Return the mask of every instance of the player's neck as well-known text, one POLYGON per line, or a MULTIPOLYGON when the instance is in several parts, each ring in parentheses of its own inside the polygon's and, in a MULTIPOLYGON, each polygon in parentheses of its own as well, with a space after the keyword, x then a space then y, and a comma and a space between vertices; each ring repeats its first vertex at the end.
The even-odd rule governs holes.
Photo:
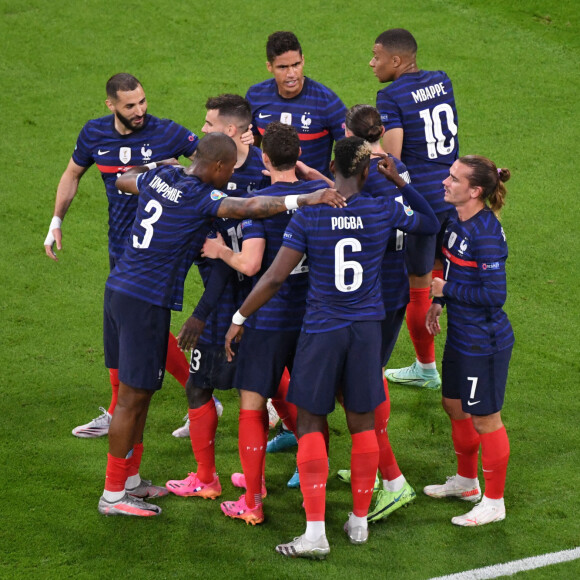
POLYGON ((371 156, 378 156, 385 155, 386 153, 382 147, 381 142, 380 140, 377 141, 373 143, 370 143, 371 147, 371 156))
POLYGON ((237 169, 243 165, 246 161, 248 157, 250 149, 250 145, 245 145, 239 141, 235 140, 237 151, 237 160, 234 169, 237 169))
POLYGON ((339 174, 336 174, 335 189, 347 200, 355 194, 359 193, 360 189, 360 185, 359 181, 358 176, 348 177, 350 178, 345 178, 339 174))
POLYGON ((402 64, 397 70, 394 81, 396 80, 405 74, 410 74, 419 72, 419 69, 417 65, 415 59, 402 64))
POLYGON ((463 222, 469 220, 482 210, 486 205, 479 200, 475 199, 465 204, 460 206, 456 206, 459 221, 463 222))
POLYGON ((277 170, 273 168, 270 169, 270 175, 272 184, 279 182, 283 182, 292 183, 298 181, 294 167, 287 170, 277 170))
POLYGON ((114 123, 115 130, 121 135, 128 135, 134 132, 133 130, 128 128, 121 122, 115 116, 114 123))

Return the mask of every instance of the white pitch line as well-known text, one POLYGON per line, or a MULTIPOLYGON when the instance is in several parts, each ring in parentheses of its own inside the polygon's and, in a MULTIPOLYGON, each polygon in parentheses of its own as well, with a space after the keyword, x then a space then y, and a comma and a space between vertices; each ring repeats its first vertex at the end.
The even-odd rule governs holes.
POLYGON ((503 576, 509 576, 523 571, 535 569, 580 558, 580 547, 571 549, 513 561, 505 563, 439 577, 429 579, 432 580, 485 580, 497 578, 503 576))

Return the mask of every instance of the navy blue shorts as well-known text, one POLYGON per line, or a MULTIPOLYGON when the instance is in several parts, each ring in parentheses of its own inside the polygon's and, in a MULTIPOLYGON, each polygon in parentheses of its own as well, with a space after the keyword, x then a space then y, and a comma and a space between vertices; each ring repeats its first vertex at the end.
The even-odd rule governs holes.
POLYGON ((286 332, 278 331, 257 330, 246 327, 240 343, 238 355, 239 359, 234 381, 235 388, 255 392, 267 399, 272 397, 276 394, 285 366, 291 373, 300 331, 290 331, 286 332))
POLYGON ((501 411, 503 404, 512 347, 507 348, 492 355, 474 356, 461 353, 446 344, 442 362, 442 395, 447 398, 454 399, 461 399, 463 412, 475 415, 488 415, 501 411))
POLYGON ((292 372, 287 400, 315 415, 327 415, 334 410, 336 394, 341 390, 346 410, 358 413, 371 412, 385 400, 380 354, 381 340, 381 321, 355 322, 344 328, 322 333, 301 333, 296 354, 294 367, 292 372))
POLYGON ((457 214, 455 208, 451 208, 443 213, 436 214, 441 226, 438 234, 426 235, 407 234, 407 247, 405 255, 405 260, 409 275, 422 276, 432 271, 434 264, 436 258, 442 260, 442 246, 444 234, 450 218, 457 214))
MULTIPOLYGON (((230 390, 233 386, 233 382, 238 359, 238 355, 234 357, 232 362, 228 362, 224 346, 222 345, 211 345, 198 343, 196 347, 191 353, 191 357, 189 371, 189 381, 195 388, 206 389, 230 390)), ((232 348, 236 353, 238 344, 232 344, 232 348)))
POLYGON ((406 305, 396 310, 387 310, 385 319, 381 322, 382 332, 381 357, 381 363, 382 367, 386 366, 390 358, 399 334, 404 318, 406 310, 406 305))
POLYGON ((149 390, 157 390, 161 388, 164 376, 169 336, 171 313, 169 309, 157 306, 115 291, 105 288, 104 309, 104 338, 105 364, 107 368, 119 369, 119 380, 130 387, 149 390))

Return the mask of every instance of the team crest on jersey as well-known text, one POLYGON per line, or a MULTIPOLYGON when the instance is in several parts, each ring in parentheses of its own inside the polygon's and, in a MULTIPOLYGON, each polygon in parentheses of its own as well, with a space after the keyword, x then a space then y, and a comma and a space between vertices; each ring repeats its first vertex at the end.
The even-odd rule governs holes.
POLYGON ((216 201, 226 197, 228 195, 219 190, 213 189, 210 195, 210 196, 213 201, 216 201))
POLYGON ((119 156, 120 160, 123 164, 127 164, 131 159, 131 148, 129 147, 121 147, 119 151, 119 156))
POLYGON ((457 238, 457 234, 455 232, 451 232, 451 233, 448 240, 448 247, 450 250, 453 246, 457 238))
POLYGON ((141 148, 141 152, 143 159, 143 163, 148 163, 151 159, 152 154, 152 150, 150 148, 146 149, 150 145, 146 144, 141 148))
POLYGON ((280 116, 280 122, 284 124, 291 125, 292 125, 292 114, 287 112, 282 112, 280 116))
POLYGON ((459 253, 463 254, 467 249, 468 245, 467 240, 467 238, 464 238, 461 242, 459 248, 459 253))
POLYGON ((309 112, 305 112, 302 116, 301 118, 302 128, 303 130, 307 130, 309 129, 312 122, 312 118, 310 118, 306 116, 311 114, 309 112))

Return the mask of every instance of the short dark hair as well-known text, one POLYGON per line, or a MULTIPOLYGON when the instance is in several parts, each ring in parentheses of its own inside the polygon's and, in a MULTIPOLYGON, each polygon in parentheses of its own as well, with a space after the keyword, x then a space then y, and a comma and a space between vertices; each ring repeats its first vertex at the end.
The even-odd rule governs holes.
POLYGON ((109 98, 113 99, 117 99, 117 93, 120 91, 126 92, 135 90, 140 86, 142 86, 139 80, 134 76, 128 73, 117 73, 108 80, 106 86, 106 93, 109 98))
POLYGON ((417 43, 414 37, 408 30, 401 28, 396 28, 387 30, 379 35, 374 44, 380 44, 389 52, 398 52, 410 54, 417 54, 417 43))
POLYGON ((383 132, 383 126, 380 114, 376 108, 370 105, 358 104, 350 108, 347 112, 345 122, 345 127, 356 136, 366 140, 372 144, 379 140, 383 132))
POLYGON ((290 51, 297 51, 302 56, 302 48, 295 34, 288 31, 277 31, 269 36, 267 41, 266 48, 267 58, 270 63, 272 63, 276 57, 290 51))
POLYGON ((262 141, 262 146, 264 153, 266 153, 275 169, 282 171, 295 167, 297 161, 300 153, 300 142, 298 134, 294 127, 276 121, 269 124, 265 130, 262 141))
POLYGON ((223 133, 215 132, 206 135, 200 140, 195 153, 197 159, 204 162, 209 163, 220 161, 230 161, 237 158, 237 149, 233 139, 223 133))
POLYGON ((354 136, 342 139, 335 144, 334 153, 334 158, 335 168, 343 177, 347 178, 361 174, 366 167, 370 164, 371 149, 369 143, 360 137, 354 136))
POLYGON ((216 97, 209 97, 205 105, 207 110, 217 110, 220 116, 224 116, 233 117, 239 121, 239 126, 246 130, 252 120, 252 116, 251 105, 246 99, 239 95, 233 94, 223 94, 216 97))

